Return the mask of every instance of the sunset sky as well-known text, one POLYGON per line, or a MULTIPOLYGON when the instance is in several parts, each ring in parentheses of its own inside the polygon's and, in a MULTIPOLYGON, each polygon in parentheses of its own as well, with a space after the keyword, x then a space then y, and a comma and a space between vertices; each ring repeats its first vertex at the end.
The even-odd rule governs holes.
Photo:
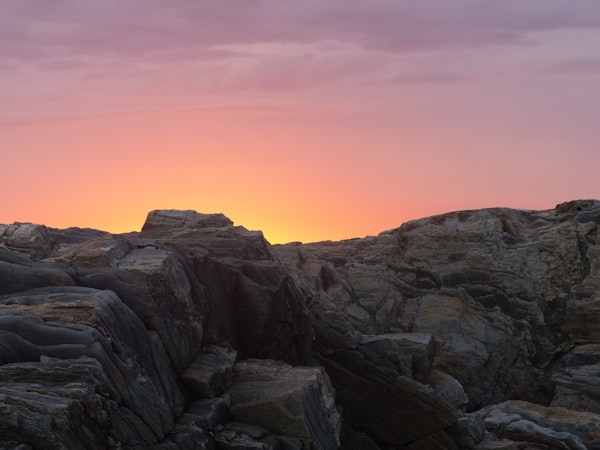
POLYGON ((436 0, 0 0, 0 142, 2 203, 0 207, 0 223, 31 222, 62 228, 75 225, 119 232, 139 230, 151 209, 193 209, 203 213, 221 212, 245 228, 262 230, 270 242, 333 240, 376 234, 411 219, 454 210, 499 206, 546 210, 565 200, 600 197, 600 3, 596 0, 436 0))

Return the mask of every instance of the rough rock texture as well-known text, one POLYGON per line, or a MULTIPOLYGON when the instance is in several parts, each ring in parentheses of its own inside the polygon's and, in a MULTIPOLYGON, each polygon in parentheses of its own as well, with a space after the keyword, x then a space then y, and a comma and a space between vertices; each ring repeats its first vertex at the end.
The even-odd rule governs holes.
POLYGON ((582 450, 600 448, 600 415, 591 413, 574 411, 558 407, 546 407, 521 401, 508 401, 501 404, 487 407, 473 414, 482 419, 487 429, 502 438, 516 442, 521 447, 526 444, 538 446, 542 448, 582 450))
POLYGON ((209 398, 216 397, 233 384, 234 378, 234 369, 237 353, 234 351, 210 344, 205 350, 206 351, 195 359, 181 375, 182 380, 192 395, 202 398, 209 398))
POLYGON ((173 417, 180 413, 187 398, 178 385, 178 380, 163 348, 145 329, 140 319, 111 292, 79 287, 49 287, 0 297, 0 393, 0 440, 24 442, 37 448, 46 446, 51 432, 53 445, 68 448, 85 448, 86 444, 105 448, 111 442, 126 442, 132 445, 147 445, 161 439, 173 426, 173 417))
POLYGON ((498 208, 450 213, 413 221, 374 237, 344 241, 270 246, 260 233, 237 227, 223 215, 180 211, 152 211, 141 232, 116 235, 90 229, 54 229, 32 224, 0 225, 0 448, 229 449, 303 450, 318 449, 372 450, 381 449, 600 449, 600 201, 579 199, 546 211, 527 211, 498 208))
MULTIPOLYGON (((193 399, 220 395, 233 381, 233 364, 237 358, 276 358, 296 364, 311 364, 311 330, 307 308, 293 281, 260 233, 236 227, 222 215, 203 215, 188 211, 157 211, 150 213, 142 232, 119 235, 80 229, 57 230, 30 224, 0 225, 0 448, 25 444, 38 448, 214 448, 215 442, 206 431, 215 426, 210 409, 200 413, 193 399), (214 346, 219 343, 230 351, 214 346)), ((219 416, 224 424, 228 416, 219 416)))
POLYGON ((294 437, 302 441, 302 448, 318 450, 335 450, 339 445, 340 419, 327 375, 320 367, 295 367, 269 360, 247 360, 236 364, 236 377, 234 385, 228 390, 232 403, 230 415, 234 420, 257 424, 277 434, 294 437))
MULTIPOLYGON (((275 246, 275 250, 310 300, 316 337, 315 350, 319 362, 327 368, 348 422, 365 431, 383 445, 406 446, 448 434, 458 446, 474 445, 484 437, 473 437, 473 427, 460 425, 462 413, 513 399, 599 413, 598 364, 600 285, 600 201, 584 200, 565 203, 546 211, 524 211, 499 208, 456 212, 413 221, 374 237, 337 242, 275 246), (371 350, 366 357, 362 344, 365 336, 390 334, 430 336, 435 348, 427 353, 431 363, 422 365, 419 375, 388 358, 376 360, 371 350), (386 405, 383 410, 373 411, 363 403, 378 391, 365 381, 366 374, 388 390, 394 375, 427 384, 437 395, 423 392, 422 384, 406 385, 403 402, 385 402, 394 394, 377 396, 377 405, 386 405), (385 417, 394 407, 403 424, 397 426, 385 417), (357 392, 368 392, 357 400, 357 392), (420 392, 429 403, 420 401, 420 392), (419 413, 431 417, 427 421, 419 413)), ((431 444, 430 448, 444 448, 444 444, 431 444)))

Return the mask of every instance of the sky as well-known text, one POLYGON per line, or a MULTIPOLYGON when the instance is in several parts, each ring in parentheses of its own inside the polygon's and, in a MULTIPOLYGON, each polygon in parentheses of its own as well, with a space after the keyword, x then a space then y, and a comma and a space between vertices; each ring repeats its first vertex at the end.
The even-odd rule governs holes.
POLYGON ((139 231, 149 211, 156 209, 191 209, 204 213, 222 212, 239 225, 262 231, 271 243, 344 239, 377 234, 409 220, 450 211, 498 206, 525 209, 549 209, 566 200, 600 197, 600 3, 596 0, 416 0, 0 0, 0 223, 31 222, 59 228, 78 226, 117 232, 139 231))

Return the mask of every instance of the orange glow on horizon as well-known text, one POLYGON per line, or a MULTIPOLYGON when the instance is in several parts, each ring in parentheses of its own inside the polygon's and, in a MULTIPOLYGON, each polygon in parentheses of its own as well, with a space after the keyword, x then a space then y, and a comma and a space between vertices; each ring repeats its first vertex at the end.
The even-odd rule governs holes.
POLYGON ((500 206, 528 209, 547 209, 564 200, 600 197, 598 134, 600 65, 600 29, 581 17, 600 17, 600 4, 587 3, 587 14, 565 3, 548 6, 544 14, 515 0, 508 0, 492 15, 487 4, 463 6, 448 2, 434 9, 421 2, 332 2, 326 9, 320 3, 238 2, 234 9, 217 2, 148 3, 142 10, 137 3, 106 0, 99 9, 84 2, 53 9, 8 4, 0 18, 0 78, 0 134, 2 203, 0 223, 32 222, 60 228, 75 226, 118 232, 139 231, 149 211, 157 209, 192 209, 202 213, 221 212, 246 229, 261 230, 270 242, 337 240, 377 234, 409 220, 455 210, 500 206))

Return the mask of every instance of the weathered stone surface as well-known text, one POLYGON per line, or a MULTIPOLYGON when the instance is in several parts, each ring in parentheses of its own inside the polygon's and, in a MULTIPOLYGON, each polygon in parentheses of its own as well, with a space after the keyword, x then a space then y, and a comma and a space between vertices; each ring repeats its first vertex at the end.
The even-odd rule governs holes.
POLYGON ((0 247, 0 295, 40 287, 66 285, 73 285, 75 282, 72 276, 68 271, 67 265, 58 263, 48 262, 36 262, 28 255, 12 250, 0 247))
POLYGON ((314 319, 315 345, 318 361, 327 371, 336 389, 336 397, 345 410, 345 419, 387 446, 405 446, 430 435, 441 437, 442 442, 449 441, 444 430, 456 421, 456 416, 450 404, 429 387, 415 380, 424 380, 429 374, 434 355, 434 341, 430 335, 409 333, 400 333, 377 335, 360 335, 341 317, 327 313, 321 316, 317 314, 314 319))
POLYGON ((2 416, 0 420, 0 447, 22 445, 76 448, 126 448, 138 446, 146 448, 189 448, 189 441, 198 442, 198 448, 214 448, 215 442, 206 431, 226 419, 229 402, 216 397, 213 410, 201 411, 187 404, 191 397, 218 395, 230 385, 235 352, 242 356, 275 357, 297 363, 311 363, 309 316, 303 298, 261 234, 236 227, 223 216, 171 211, 151 212, 144 232, 119 235, 80 229, 56 230, 24 223, 0 227, 0 312, 0 368, 2 416), (208 352, 219 367, 208 378, 208 390, 197 390, 198 378, 190 364, 208 352), (219 353, 211 344, 225 343, 233 352, 219 353), (189 368, 185 377, 192 396, 179 377, 189 368))
POLYGON ((481 417, 487 430, 493 432, 496 436, 525 444, 538 445, 542 448, 580 450, 600 449, 600 415, 574 411, 558 407, 547 407, 522 401, 513 400, 484 408, 475 414, 481 417))
POLYGON ((554 369, 552 380, 556 383, 551 405, 564 407, 582 411, 593 411, 600 414, 600 344, 585 344, 576 346, 570 351, 561 356, 553 365, 554 369))
POLYGON ((237 354, 235 351, 214 345, 211 345, 206 348, 204 353, 197 357, 187 369, 181 374, 181 379, 192 395, 198 397, 211 398, 219 395, 233 383, 234 379, 233 369, 236 361, 237 354))
POLYGON ((47 286, 76 284, 101 289, 112 289, 141 318, 147 328, 157 333, 179 374, 197 357, 205 343, 227 342, 244 357, 275 357, 298 363, 310 362, 310 329, 307 312, 303 302, 286 272, 276 259, 262 234, 231 226, 231 222, 221 215, 209 216, 190 212, 156 211, 149 215, 148 226, 144 232, 113 236, 107 233, 76 229, 54 230, 43 227, 26 225, 5 226, 0 241, 0 294, 47 286))
POLYGON ((337 242, 270 246, 261 233, 235 226, 223 215, 168 210, 151 212, 141 232, 118 235, 84 229, 57 230, 34 224, 0 225, 0 448, 243 448, 337 448, 340 421, 327 380, 331 378, 343 427, 340 448, 370 450, 400 448, 598 448, 599 381, 600 201, 572 201, 546 211, 523 211, 498 208, 450 213, 414 221, 375 237, 337 242), (233 350, 239 359, 264 358, 238 363, 238 381, 224 394, 234 372, 232 353, 219 353, 214 344, 233 350), (326 370, 275 364, 274 359, 305 365, 319 363, 326 370))
POLYGON ((222 214, 202 214, 192 210, 156 210, 150 212, 142 228, 142 231, 147 231, 159 229, 188 228, 218 228, 229 227, 233 225, 232 221, 222 214))
POLYGON ((231 417, 236 420, 260 425, 276 434, 287 436, 301 440, 304 448, 319 450, 337 449, 339 445, 340 417, 336 410, 334 396, 326 373, 319 367, 292 367, 280 362, 264 360, 246 360, 235 365, 236 379, 234 385, 227 391, 231 398, 232 405, 230 411, 231 417))
MULTIPOLYGON (((296 243, 273 247, 310 301, 316 337, 314 348, 320 362, 327 368, 348 417, 362 427, 363 399, 345 402, 344 385, 352 375, 362 377, 370 371, 360 357, 360 335, 380 335, 392 333, 419 333, 432 336, 435 343, 429 379, 421 379, 452 405, 456 415, 515 397, 545 404, 550 403, 599 412, 593 372, 597 362, 584 346, 599 343, 597 307, 600 289, 600 240, 597 233, 600 220, 600 202, 591 199, 560 204, 555 210, 527 211, 499 208, 455 212, 413 221, 375 237, 337 242, 324 242, 304 245, 296 243), (335 377, 335 365, 344 367, 345 376, 335 377)), ((407 375, 399 365, 390 369, 399 375, 407 375)), ((370 433, 381 440, 382 429, 370 433)))
POLYGON ((216 446, 216 442, 214 438, 214 432, 228 421, 229 398, 218 398, 195 400, 188 404, 184 413, 177 418, 173 428, 165 438, 153 447, 157 450, 162 449, 180 449, 213 450, 216 446))
POLYGON ((184 392, 178 388, 178 381, 162 347, 154 345, 138 317, 126 307, 113 292, 66 286, 43 288, 0 297, 0 410, 0 439, 5 441, 16 440, 36 447, 53 446, 82 449, 88 446, 109 446, 109 441, 126 445, 148 445, 162 438, 173 426, 173 416, 183 409, 186 399, 184 392))
POLYGON ((228 423, 216 433, 216 441, 219 448, 226 449, 252 449, 275 450, 301 450, 305 447, 300 439, 287 436, 280 436, 272 434, 265 428, 259 426, 246 423, 233 421, 228 423))

